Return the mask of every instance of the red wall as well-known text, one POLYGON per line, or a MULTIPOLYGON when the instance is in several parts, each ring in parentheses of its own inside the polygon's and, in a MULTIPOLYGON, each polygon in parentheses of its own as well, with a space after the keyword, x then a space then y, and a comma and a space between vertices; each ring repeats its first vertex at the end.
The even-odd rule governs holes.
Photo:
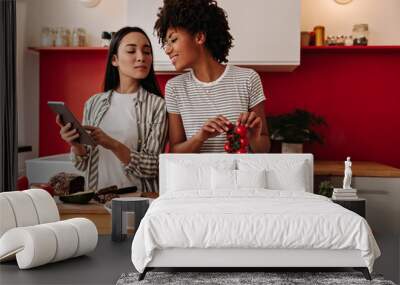
MULTIPOLYGON (((400 120, 398 114, 400 103, 400 47, 362 49, 343 48, 339 49, 308 49, 302 51, 301 64, 295 71, 282 73, 260 73, 266 97, 266 114, 278 114, 291 111, 295 108, 303 108, 324 117, 329 125, 327 128, 320 129, 326 140, 324 145, 306 145, 305 151, 314 153, 316 160, 344 160, 346 156, 351 156, 353 160, 370 160, 400 167, 400 120)), ((75 52, 41 52, 40 109, 40 156, 69 151, 67 145, 59 138, 58 129, 54 122, 54 116, 45 103, 50 100, 64 100, 77 116, 81 116, 84 101, 93 94, 101 90, 106 52, 73 51, 75 52)), ((162 88, 171 76, 161 75, 159 79, 162 88)))
POLYGON ((304 108, 323 116, 329 125, 323 132, 326 142, 323 146, 317 145, 310 146, 305 149, 314 153, 317 159, 332 160, 344 160, 346 156, 351 156, 353 160, 367 160, 380 162, 400 167, 400 119, 399 115, 400 103, 400 49, 377 49, 367 50, 347 49, 315 51, 311 50, 302 52, 300 67, 291 73, 271 73, 262 75, 263 86, 268 98, 266 109, 269 114, 277 114, 289 111, 296 107, 304 108))
POLYGON ((73 50, 69 51, 57 50, 45 50, 40 51, 40 102, 39 107, 40 111, 39 120, 39 156, 43 156, 67 152, 69 151, 69 146, 59 137, 59 128, 55 122, 55 115, 47 105, 47 101, 64 101, 73 113, 81 120, 84 103, 91 95, 100 92, 105 69, 106 57, 106 50, 73 50))

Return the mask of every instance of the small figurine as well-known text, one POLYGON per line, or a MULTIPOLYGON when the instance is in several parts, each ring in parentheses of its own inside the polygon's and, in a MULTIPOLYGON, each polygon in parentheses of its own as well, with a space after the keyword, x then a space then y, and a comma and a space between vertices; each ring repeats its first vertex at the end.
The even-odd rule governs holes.
POLYGON ((343 185, 343 189, 352 189, 351 184, 352 175, 352 171, 351 166, 352 168, 352 162, 350 161, 350 157, 347 157, 347 160, 344 162, 345 166, 343 185))
POLYGON ((351 187, 352 173, 352 163, 350 159, 350 157, 347 157, 346 161, 344 162, 345 166, 343 184, 343 188, 335 188, 333 189, 332 198, 334 200, 358 200, 357 191, 357 189, 351 187))

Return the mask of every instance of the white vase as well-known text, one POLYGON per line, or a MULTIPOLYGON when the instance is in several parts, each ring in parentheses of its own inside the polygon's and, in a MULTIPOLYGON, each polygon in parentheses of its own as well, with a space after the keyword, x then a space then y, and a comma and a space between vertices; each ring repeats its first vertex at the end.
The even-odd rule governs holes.
POLYGON ((282 153, 303 153, 303 144, 299 143, 284 143, 283 141, 282 146, 282 153))

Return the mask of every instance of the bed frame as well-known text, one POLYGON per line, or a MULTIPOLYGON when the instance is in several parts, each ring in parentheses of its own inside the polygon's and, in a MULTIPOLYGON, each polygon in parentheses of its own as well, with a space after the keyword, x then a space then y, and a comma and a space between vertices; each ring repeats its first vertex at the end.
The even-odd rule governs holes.
MULTIPOLYGON (((367 281, 372 279, 359 250, 340 250, 318 249, 242 249, 235 248, 217 249, 169 248, 155 251, 153 259, 139 276, 139 280, 143 280, 147 272, 156 268, 231 268, 240 271, 246 271, 246 269, 263 268, 326 268, 349 267, 362 272, 367 281)), ((206 161, 212 165, 213 161, 224 159, 255 159, 253 158, 305 161, 308 165, 308 170, 305 174, 308 178, 308 182, 307 192, 313 193, 313 158, 312 154, 242 154, 236 155, 228 154, 160 154, 160 195, 166 192, 165 186, 167 179, 167 168, 168 162, 172 160, 206 161)))

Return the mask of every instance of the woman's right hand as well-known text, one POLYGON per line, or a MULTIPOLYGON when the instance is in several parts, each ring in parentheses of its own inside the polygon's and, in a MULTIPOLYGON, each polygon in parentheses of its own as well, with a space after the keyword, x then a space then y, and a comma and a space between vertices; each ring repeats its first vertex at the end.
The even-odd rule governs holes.
POLYGON ((71 123, 64 124, 62 123, 59 115, 57 115, 56 120, 57 125, 61 126, 60 127, 60 134, 61 138, 69 144, 69 145, 74 146, 78 145, 79 143, 74 142, 79 136, 79 134, 76 129, 72 129, 71 131, 71 123))
POLYGON ((225 117, 221 115, 220 115, 207 121, 198 132, 196 135, 200 140, 205 141, 210 138, 215 137, 223 133, 228 131, 231 124, 231 122, 225 117))
POLYGON ((78 155, 82 155, 86 154, 86 151, 83 145, 74 141, 78 138, 79 138, 79 134, 76 129, 71 129, 72 126, 70 122, 65 125, 62 123, 59 115, 58 114, 56 118, 56 122, 60 127, 60 135, 62 139, 70 145, 73 152, 78 155))

